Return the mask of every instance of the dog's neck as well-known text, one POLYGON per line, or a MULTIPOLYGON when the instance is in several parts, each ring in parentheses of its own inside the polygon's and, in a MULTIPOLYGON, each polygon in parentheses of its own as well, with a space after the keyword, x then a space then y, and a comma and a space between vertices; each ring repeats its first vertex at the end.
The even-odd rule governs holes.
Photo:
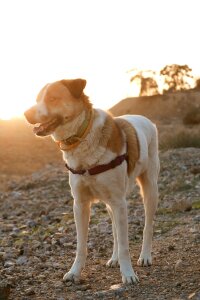
POLYGON ((61 150, 68 151, 73 149, 77 147, 85 137, 89 131, 92 125, 93 117, 93 111, 92 109, 89 109, 82 111, 75 119, 63 125, 56 129, 56 130, 52 135, 52 136, 55 141, 59 146, 61 150))

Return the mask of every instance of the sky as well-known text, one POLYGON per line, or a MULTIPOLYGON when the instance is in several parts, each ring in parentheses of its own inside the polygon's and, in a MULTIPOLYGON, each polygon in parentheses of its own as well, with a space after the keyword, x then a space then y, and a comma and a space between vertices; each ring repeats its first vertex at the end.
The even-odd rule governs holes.
POLYGON ((96 107, 107 109, 122 99, 133 94, 129 83, 130 75, 129 70, 134 68, 159 70, 167 64, 188 64, 193 70, 194 75, 200 75, 200 64, 199 55, 200 51, 199 34, 200 23, 199 12, 200 4, 199 0, 52 0, 8 0, 0 2, 0 90, 1 94, 0 101, 0 118, 8 118, 21 115, 25 109, 33 105, 39 90, 47 83, 66 78, 84 78, 88 81, 85 91, 96 107))

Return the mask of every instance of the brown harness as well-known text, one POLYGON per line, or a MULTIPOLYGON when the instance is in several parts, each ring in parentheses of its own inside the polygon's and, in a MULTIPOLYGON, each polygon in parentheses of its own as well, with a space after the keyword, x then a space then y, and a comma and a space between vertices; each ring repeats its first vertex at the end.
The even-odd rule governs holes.
POLYGON ((84 169, 80 170, 75 170, 71 168, 66 164, 65 165, 68 170, 74 174, 82 175, 86 174, 87 175, 96 175, 104 172, 114 168, 122 164, 123 161, 127 161, 128 163, 128 156, 127 154, 123 154, 123 155, 118 156, 110 162, 106 164, 98 165, 94 167, 87 170, 84 169))

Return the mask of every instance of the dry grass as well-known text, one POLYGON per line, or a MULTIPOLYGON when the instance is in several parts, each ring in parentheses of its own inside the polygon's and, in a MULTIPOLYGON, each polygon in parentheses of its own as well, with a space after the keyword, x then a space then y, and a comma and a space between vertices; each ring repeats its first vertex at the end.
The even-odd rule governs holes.
POLYGON ((165 150, 179 148, 186 148, 191 147, 200 148, 200 138, 199 133, 193 132, 181 131, 179 132, 178 132, 167 134, 160 140, 160 149, 165 150))
POLYGON ((193 107, 193 108, 189 110, 186 114, 183 119, 183 124, 188 125, 193 125, 200 124, 200 109, 196 108, 193 107))

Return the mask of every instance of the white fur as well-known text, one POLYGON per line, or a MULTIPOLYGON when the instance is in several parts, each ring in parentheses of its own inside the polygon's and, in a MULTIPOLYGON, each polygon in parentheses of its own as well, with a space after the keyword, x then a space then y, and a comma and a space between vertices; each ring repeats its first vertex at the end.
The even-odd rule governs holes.
POLYGON ((41 116, 47 116, 48 114, 48 110, 46 105, 44 101, 49 85, 48 83, 42 92, 41 91, 41 96, 40 100, 35 107, 36 107, 36 118, 39 119, 40 119, 41 116))
MULTIPOLYGON (((85 264, 87 253, 87 237, 91 202, 97 199, 105 203, 112 220, 114 241, 113 254, 107 265, 113 267, 119 263, 123 283, 136 283, 138 279, 132 268, 129 251, 127 213, 126 197, 127 193, 131 191, 135 179, 139 177, 142 192, 144 196, 145 216, 146 214, 145 222, 143 246, 138 263, 140 265, 148 265, 152 263, 151 254, 151 249, 153 229, 153 220, 158 201, 157 180, 159 169, 159 162, 157 144, 157 136, 156 127, 146 118, 139 116, 123 116, 136 130, 139 141, 140 149, 140 157, 132 174, 128 178, 127 169, 127 164, 125 161, 120 165, 115 168, 100 174, 91 176, 69 174, 69 180, 74 200, 74 213, 77 231, 77 251, 74 263, 70 271, 64 276, 64 280, 71 280, 78 281, 85 264)), ((116 154, 107 149, 102 147, 98 148, 98 143, 93 142, 96 130, 102 128, 106 117, 105 112, 98 110, 98 115, 92 127, 90 132, 85 139, 78 147, 71 152, 64 152, 64 158, 71 168, 82 167, 82 169, 87 169, 94 165, 107 163, 116 157, 116 154)), ((125 144, 121 154, 126 153, 125 144)))

